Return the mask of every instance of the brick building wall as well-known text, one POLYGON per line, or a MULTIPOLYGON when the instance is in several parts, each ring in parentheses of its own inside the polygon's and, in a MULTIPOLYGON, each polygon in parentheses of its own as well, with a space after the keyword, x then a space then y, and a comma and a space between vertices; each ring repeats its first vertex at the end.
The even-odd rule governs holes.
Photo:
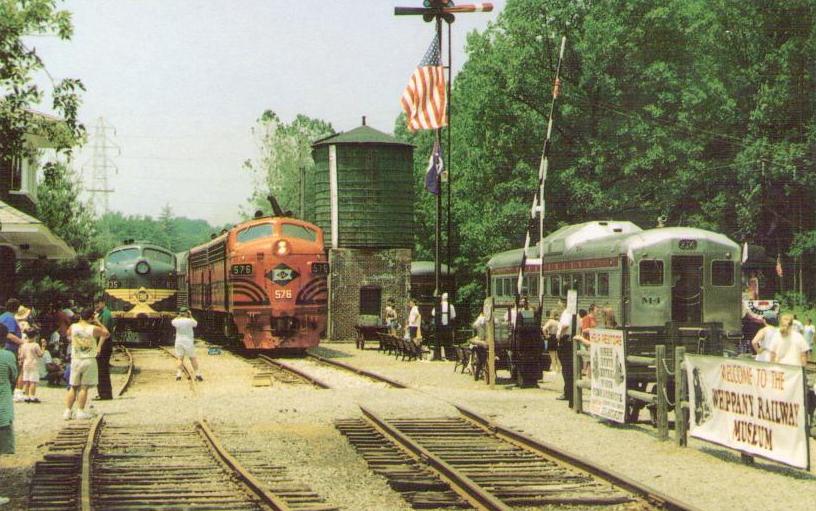
POLYGON ((330 273, 329 280, 329 323, 327 335, 330 340, 350 339, 355 336, 354 326, 359 323, 361 289, 373 290, 379 288, 380 292, 379 316, 382 318, 387 299, 394 299, 399 321, 403 326, 406 322, 410 283, 411 249, 356 249, 340 248, 329 250, 330 273))

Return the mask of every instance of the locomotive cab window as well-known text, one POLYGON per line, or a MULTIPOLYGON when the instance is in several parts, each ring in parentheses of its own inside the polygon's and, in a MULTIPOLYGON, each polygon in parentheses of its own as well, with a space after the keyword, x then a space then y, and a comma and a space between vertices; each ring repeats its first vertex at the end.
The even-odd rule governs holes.
POLYGON ((663 260, 641 260, 639 264, 639 286, 663 286, 664 265, 663 260))
POLYGON ((139 250, 136 248, 129 248, 114 252, 108 255, 107 259, 108 263, 119 264, 131 261, 138 259, 139 255, 139 250))
POLYGON ((266 237, 271 237, 273 234, 273 228, 272 224, 262 224, 249 227, 239 232, 236 237, 237 241, 243 243, 266 237))
POLYGON ((285 223, 281 225, 281 236, 287 238, 295 238, 310 241, 316 241, 317 237, 317 233, 314 230, 301 225, 285 223))
POLYGON ((143 253, 144 257, 150 259, 170 265, 174 265, 173 255, 165 252, 148 248, 144 248, 143 253))
POLYGON ((734 285, 734 261, 713 261, 711 267, 711 282, 713 286, 729 287, 734 285))

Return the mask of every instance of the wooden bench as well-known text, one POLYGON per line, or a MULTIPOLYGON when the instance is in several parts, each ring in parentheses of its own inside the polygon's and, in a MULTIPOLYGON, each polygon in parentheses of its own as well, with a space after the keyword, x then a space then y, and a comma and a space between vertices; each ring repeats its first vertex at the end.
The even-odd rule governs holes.
POLYGON ((388 332, 388 327, 379 325, 374 326, 360 325, 355 325, 356 337, 356 347, 359 349, 365 349, 365 342, 368 340, 378 340, 378 334, 388 332))

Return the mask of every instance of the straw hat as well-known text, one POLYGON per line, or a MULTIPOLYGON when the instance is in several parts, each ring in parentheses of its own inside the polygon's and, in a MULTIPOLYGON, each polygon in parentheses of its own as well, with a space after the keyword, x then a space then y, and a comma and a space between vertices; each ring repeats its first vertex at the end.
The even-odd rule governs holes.
POLYGON ((15 319, 18 321, 27 320, 31 312, 31 310, 22 305, 20 305, 15 315, 15 319))

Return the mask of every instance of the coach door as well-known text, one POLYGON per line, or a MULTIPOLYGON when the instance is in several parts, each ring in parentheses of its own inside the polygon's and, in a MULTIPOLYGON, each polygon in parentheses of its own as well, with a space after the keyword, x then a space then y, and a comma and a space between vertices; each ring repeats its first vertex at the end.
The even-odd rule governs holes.
POLYGON ((703 306, 703 256, 672 256, 672 322, 701 323, 703 306))

